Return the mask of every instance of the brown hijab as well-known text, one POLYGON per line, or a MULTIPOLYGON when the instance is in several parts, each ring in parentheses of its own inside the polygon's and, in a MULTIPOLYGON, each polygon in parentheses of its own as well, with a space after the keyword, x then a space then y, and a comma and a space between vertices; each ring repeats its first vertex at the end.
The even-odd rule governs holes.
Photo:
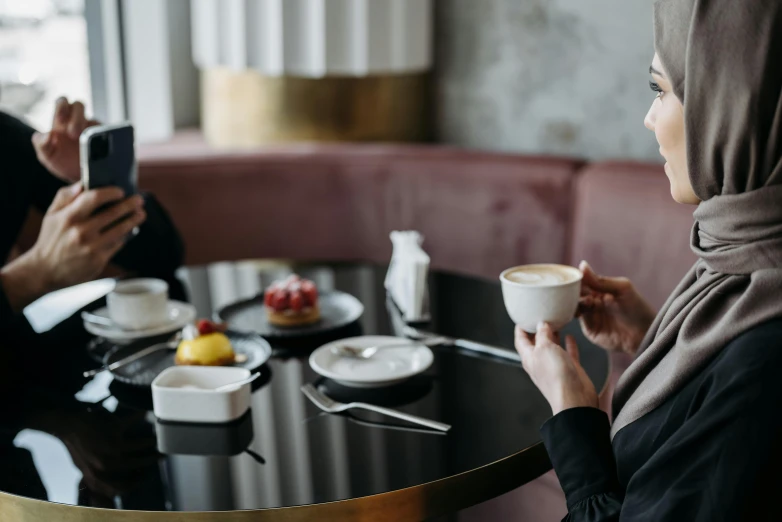
POLYGON ((701 201, 695 212, 690 246, 700 258, 674 291, 658 315, 642 343, 637 358, 620 379, 614 397, 612 435, 663 403, 706 365, 724 346, 742 333, 769 320, 782 317, 782 0, 658 0, 655 6, 655 46, 677 96, 683 102, 689 175, 696 194, 701 201))

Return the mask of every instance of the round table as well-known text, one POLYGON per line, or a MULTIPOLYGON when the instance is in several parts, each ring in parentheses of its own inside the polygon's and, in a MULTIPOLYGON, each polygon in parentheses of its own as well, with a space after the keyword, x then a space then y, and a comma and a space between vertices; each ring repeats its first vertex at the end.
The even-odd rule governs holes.
MULTIPOLYGON (((423 520, 443 516, 501 495, 534 479, 551 468, 537 429, 550 415, 549 406, 517 363, 449 346, 434 347, 435 363, 424 374, 389 389, 352 391, 323 380, 309 368, 308 354, 327 340, 365 334, 399 335, 403 322, 384 291, 385 267, 351 263, 311 264, 260 261, 217 264, 183 270, 182 278, 200 317, 211 317, 223 306, 257 295, 265 286, 293 270, 315 281, 322 290, 338 289, 356 296, 366 307, 361 320, 325 337, 273 343, 274 353, 252 395, 251 409, 242 419, 227 426, 165 426, 153 419, 149 390, 122 385, 105 372, 89 382, 80 377, 82 369, 98 365, 83 353, 86 336, 77 317, 72 317, 41 337, 40 343, 57 343, 56 354, 65 354, 48 377, 33 380, 34 370, 27 370, 26 389, 2 403, 3 435, 0 439, 0 515, 18 522, 45 520, 122 521, 423 520), (445 436, 369 413, 333 415, 322 413, 300 392, 301 385, 318 381, 340 399, 373 402, 453 425, 445 436)), ((503 307, 499 282, 434 271, 429 276, 431 322, 417 327, 440 334, 512 350, 513 326, 503 307)), ((585 341, 575 321, 566 328, 577 336, 586 370, 599 391, 608 376, 608 360, 603 351, 585 341)))

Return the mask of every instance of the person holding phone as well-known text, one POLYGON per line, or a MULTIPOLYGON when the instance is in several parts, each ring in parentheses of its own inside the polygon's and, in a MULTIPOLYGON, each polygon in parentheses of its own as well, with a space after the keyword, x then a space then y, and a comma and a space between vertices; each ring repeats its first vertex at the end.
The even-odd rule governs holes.
POLYGON ((165 211, 152 196, 139 194, 128 197, 117 186, 84 191, 80 181, 79 138, 83 130, 98 123, 86 118, 84 104, 61 98, 57 101, 52 129, 46 134, 39 133, 14 117, 0 112, 0 156, 4 164, 0 172, 0 259, 7 260, 19 236, 30 209, 34 208, 45 214, 35 246, 0 268, 0 333, 30 329, 21 312, 25 306, 49 292, 98 278, 110 263, 137 275, 172 279, 174 271, 182 264, 184 250, 180 236, 165 211), (138 226, 138 236, 128 240, 129 235, 138 226))

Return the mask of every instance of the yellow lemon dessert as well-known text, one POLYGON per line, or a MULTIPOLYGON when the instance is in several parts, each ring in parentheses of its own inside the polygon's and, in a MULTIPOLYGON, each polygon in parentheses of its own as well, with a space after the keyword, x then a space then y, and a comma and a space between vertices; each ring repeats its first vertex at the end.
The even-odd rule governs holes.
POLYGON ((214 332, 203 335, 199 335, 197 338, 181 341, 177 349, 175 359, 176 365, 193 365, 216 366, 233 364, 235 359, 235 354, 229 339, 226 335, 220 332, 214 332))

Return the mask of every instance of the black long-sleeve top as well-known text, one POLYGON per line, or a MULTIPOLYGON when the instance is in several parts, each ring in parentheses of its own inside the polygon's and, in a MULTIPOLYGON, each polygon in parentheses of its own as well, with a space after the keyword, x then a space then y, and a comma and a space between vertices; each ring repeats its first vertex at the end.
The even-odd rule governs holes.
POLYGON ((706 521, 782 520, 778 497, 781 485, 782 443, 782 320, 775 320, 749 330, 727 345, 711 363, 677 393, 656 409, 620 430, 611 442, 609 422, 605 413, 594 408, 576 408, 563 411, 545 423, 542 429, 544 442, 566 496, 569 513, 564 520, 572 522, 706 521))
MULTIPOLYGON (((0 111, 0 206, 0 262, 5 262, 17 240, 22 227, 31 207, 43 212, 47 210, 59 189, 65 186, 64 182, 53 175, 38 161, 30 139, 35 130, 13 117, 0 111)), ((166 212, 151 195, 144 194, 147 220, 140 228, 140 233, 129 241, 111 262, 118 266, 141 276, 170 278, 183 261, 184 250, 181 238, 166 212)), ((21 313, 13 313, 1 284, 0 286, 0 331, 6 336, 29 330, 29 326, 21 313)))

